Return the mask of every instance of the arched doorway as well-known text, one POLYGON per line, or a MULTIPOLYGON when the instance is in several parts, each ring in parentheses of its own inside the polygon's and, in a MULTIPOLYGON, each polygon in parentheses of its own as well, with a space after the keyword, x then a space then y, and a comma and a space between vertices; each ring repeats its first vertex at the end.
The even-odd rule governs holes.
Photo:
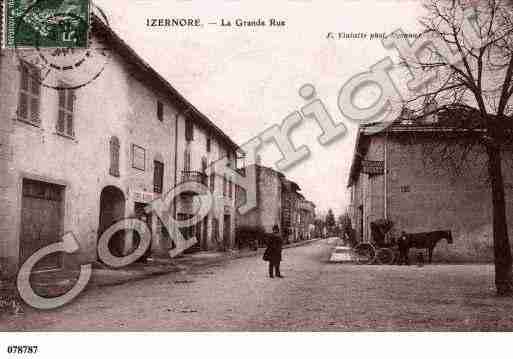
MULTIPOLYGON (((100 213, 99 222, 98 237, 114 223, 124 218, 125 212, 125 197, 122 191, 118 188, 114 186, 107 186, 101 191, 100 202, 100 213)), ((109 243, 109 247, 113 255, 122 256, 124 249, 124 233, 120 232, 116 233, 109 243)))

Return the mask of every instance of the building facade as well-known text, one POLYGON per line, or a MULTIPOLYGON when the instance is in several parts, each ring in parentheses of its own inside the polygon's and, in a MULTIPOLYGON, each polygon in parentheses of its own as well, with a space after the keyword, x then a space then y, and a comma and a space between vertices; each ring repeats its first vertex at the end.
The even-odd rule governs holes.
MULTIPOLYGON (((352 225, 356 232, 357 239, 361 241, 371 241, 371 222, 382 219, 390 219, 394 224, 392 235, 396 236, 403 230, 409 233, 451 229, 455 242, 449 245, 443 241, 439 243, 434 252, 434 259, 445 260, 489 260, 493 257, 491 188, 487 178, 487 158, 484 147, 473 139, 465 129, 454 124, 455 114, 447 115, 434 121, 397 121, 385 130, 376 133, 371 126, 364 126, 359 129, 348 186, 350 193, 350 213, 352 225)), ((505 184, 509 230, 511 236, 513 223, 513 162, 510 149, 503 152, 503 172, 505 184)))
MULTIPOLYGON (((110 48, 110 58, 99 77, 86 85, 74 90, 47 88, 36 80, 37 67, 21 63, 13 50, 2 50, 0 57, 0 92, 2 96, 0 108, 0 164, 1 176, 0 193, 3 203, 0 213, 0 262, 2 273, 14 274, 22 263, 38 249, 60 240, 64 233, 73 232, 81 248, 75 255, 55 254, 37 263, 40 270, 57 269, 97 260, 98 236, 114 222, 125 217, 138 217, 146 220, 153 233, 151 251, 155 255, 165 254, 173 245, 172 238, 155 214, 144 212, 146 205, 183 181, 199 181, 213 189, 217 205, 202 223, 187 233, 198 238, 202 248, 216 248, 220 237, 230 247, 234 237, 234 198, 217 178, 208 184, 204 165, 227 155, 233 158, 237 145, 202 114, 134 52, 124 41, 99 19, 93 17, 92 40, 110 48)), ((194 194, 182 194, 173 207, 177 217, 189 215, 193 209, 194 194)), ((124 240, 112 240, 112 251, 126 253, 132 244, 124 240)))
POLYGON ((299 203, 298 237, 299 240, 308 240, 313 238, 314 232, 315 208, 315 204, 302 198, 299 203))
MULTIPOLYGON (((247 170, 255 171, 255 179, 256 183, 254 187, 257 203, 256 207, 243 214, 238 213, 237 221, 239 226, 244 227, 258 227, 262 229, 267 233, 271 233, 274 225, 278 225, 283 236, 287 242, 294 242, 302 239, 306 239, 310 238, 310 227, 315 217, 315 207, 313 203, 305 200, 302 194, 299 193, 300 189, 296 183, 287 179, 283 174, 271 168, 257 164, 244 168, 247 170)), ((239 188, 239 196, 243 198, 245 197, 244 191, 239 188)))

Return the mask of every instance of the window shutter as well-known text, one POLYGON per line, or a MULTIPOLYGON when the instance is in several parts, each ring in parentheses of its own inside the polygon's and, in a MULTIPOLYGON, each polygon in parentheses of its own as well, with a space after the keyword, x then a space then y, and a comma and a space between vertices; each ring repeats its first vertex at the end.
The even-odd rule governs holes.
POLYGON ((120 176, 119 170, 119 166, 120 160, 119 162, 120 150, 120 145, 119 141, 117 137, 112 137, 110 140, 110 165, 109 174, 113 176, 118 177, 120 176))
POLYGON ((161 101, 157 101, 157 116, 158 120, 162 122, 164 118, 164 107, 162 102, 161 101))
POLYGON ((212 171, 210 175, 210 189, 211 193, 214 193, 215 189, 215 173, 213 165, 212 167, 212 171))
MULTIPOLYGON (((58 91, 59 104, 58 117, 56 127, 56 131, 61 134, 73 137, 74 135, 74 102, 75 96, 73 90, 66 89, 62 89, 58 91)), ((65 87, 65 84, 61 84, 62 87, 65 87)))
POLYGON ((162 193, 163 191, 163 183, 164 169, 164 165, 162 162, 158 161, 154 161, 154 192, 157 193, 162 193))
POLYGON ((28 64, 22 64, 20 68, 20 94, 17 114, 19 119, 38 125, 40 124, 40 84, 37 80, 37 77, 40 76, 40 70, 37 68, 28 64))
POLYGON ((20 95, 20 100, 18 112, 18 115, 20 118, 28 120, 28 110, 29 112, 28 105, 28 98, 27 94, 22 92, 20 95))
POLYGON ((194 126, 192 121, 188 119, 186 121, 186 126, 185 133, 186 141, 192 141, 194 138, 194 126))
POLYGON ((184 153, 184 171, 189 172, 191 167, 191 155, 189 150, 187 148, 184 153))

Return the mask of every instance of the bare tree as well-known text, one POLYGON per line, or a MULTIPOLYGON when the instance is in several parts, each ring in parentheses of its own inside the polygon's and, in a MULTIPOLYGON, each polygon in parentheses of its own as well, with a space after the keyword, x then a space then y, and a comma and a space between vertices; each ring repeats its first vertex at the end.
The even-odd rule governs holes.
POLYGON ((511 2, 504 0, 429 0, 426 4, 427 15, 421 19, 424 31, 421 41, 428 43, 416 57, 400 55, 414 77, 421 73, 424 81, 417 81, 414 89, 415 93, 408 102, 408 107, 422 117, 450 112, 463 114, 460 119, 459 127, 464 128, 468 136, 476 139, 486 152, 488 180, 490 184, 493 209, 493 236, 495 267, 495 282, 498 295, 513 295, 512 255, 508 235, 503 170, 503 150, 512 143, 512 117, 513 107, 511 103, 513 92, 513 7, 511 2))

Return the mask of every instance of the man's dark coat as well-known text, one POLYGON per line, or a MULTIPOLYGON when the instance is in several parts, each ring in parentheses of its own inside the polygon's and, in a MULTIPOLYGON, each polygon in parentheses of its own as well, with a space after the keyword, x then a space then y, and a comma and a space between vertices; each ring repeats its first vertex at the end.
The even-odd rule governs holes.
POLYGON ((267 242, 266 257, 272 262, 280 262, 282 259, 282 239, 279 235, 273 234, 272 234, 268 236, 267 242))

